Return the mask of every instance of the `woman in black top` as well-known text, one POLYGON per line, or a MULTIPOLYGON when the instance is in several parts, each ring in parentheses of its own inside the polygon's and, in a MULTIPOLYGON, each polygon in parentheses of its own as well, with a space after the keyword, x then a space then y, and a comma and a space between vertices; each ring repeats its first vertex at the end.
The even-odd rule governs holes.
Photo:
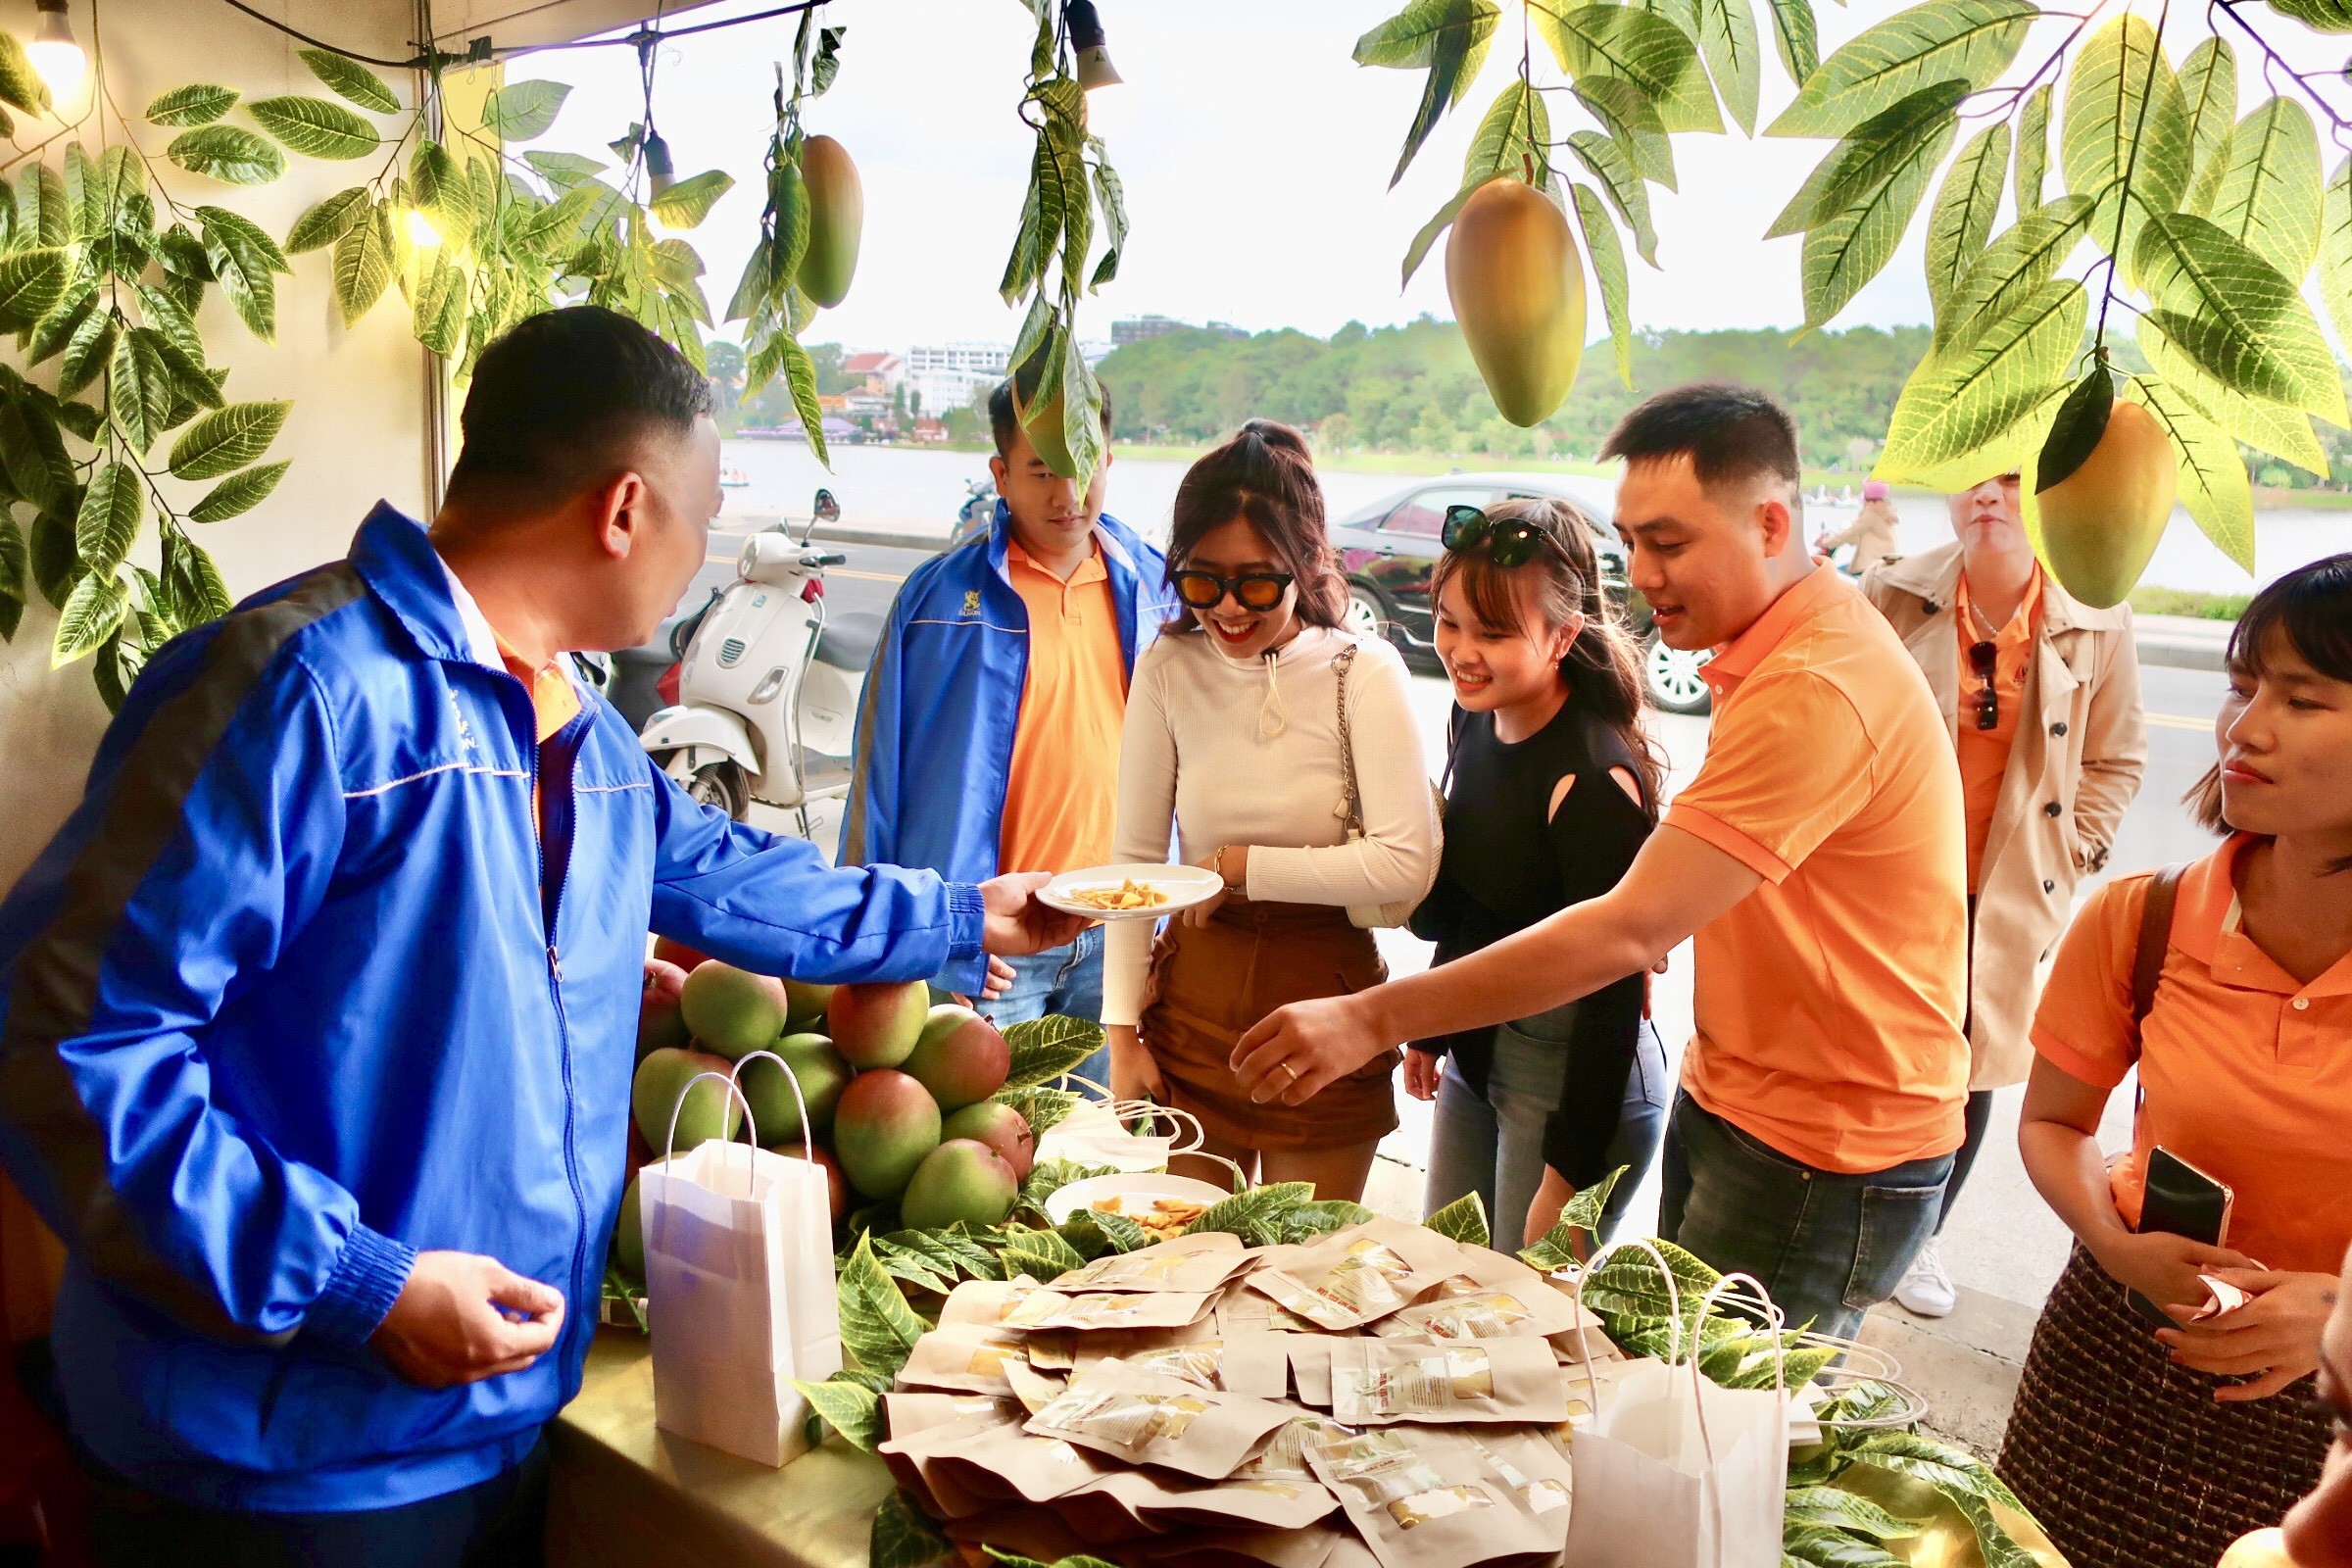
MULTIPOLYGON (((1638 654, 1603 600, 1588 523, 1564 503, 1540 499, 1448 513, 1446 555, 1434 574, 1438 648, 1455 691, 1443 860, 1438 883, 1411 922, 1442 963, 1478 950, 1615 886, 1655 824, 1661 767, 1641 726, 1638 654)), ((1475 1190, 1483 1197, 1496 1237, 1541 1236, 1572 1194, 1623 1164, 1632 1167, 1610 1200, 1603 1230, 1617 1219, 1658 1146, 1671 1090, 1661 1045, 1643 1015, 1644 978, 1637 974, 1557 1009, 1500 1026, 1416 1043, 1406 1057, 1407 1091, 1438 1106, 1425 1203, 1431 1211, 1475 1190)))

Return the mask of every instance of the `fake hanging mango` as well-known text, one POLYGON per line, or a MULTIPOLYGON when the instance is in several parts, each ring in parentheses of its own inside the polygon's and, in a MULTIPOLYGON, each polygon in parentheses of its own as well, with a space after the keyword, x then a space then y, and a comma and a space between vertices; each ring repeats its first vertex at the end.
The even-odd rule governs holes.
POLYGON ((1447 243, 1446 267, 1449 298, 1469 350, 1499 412, 1514 424, 1531 428, 1561 407, 1575 379, 1584 342, 1586 308, 1582 261, 1563 215, 1544 193, 1517 179, 1498 176, 1473 193, 1455 218, 1447 243))
POLYGON ((797 275, 801 288, 820 306, 830 308, 839 305, 849 292, 857 264, 862 225, 862 190, 857 169, 843 145, 829 136, 817 135, 808 139, 801 152, 801 172, 809 203, 809 239, 797 275))
POLYGON ((2157 419, 2137 403, 2116 400, 2109 411, 2104 431, 2081 466, 2037 494, 2042 549, 2048 565, 2068 592, 2086 605, 2106 609, 2124 600, 2146 567, 2173 510, 2177 484, 2177 463, 2167 435, 2157 419))

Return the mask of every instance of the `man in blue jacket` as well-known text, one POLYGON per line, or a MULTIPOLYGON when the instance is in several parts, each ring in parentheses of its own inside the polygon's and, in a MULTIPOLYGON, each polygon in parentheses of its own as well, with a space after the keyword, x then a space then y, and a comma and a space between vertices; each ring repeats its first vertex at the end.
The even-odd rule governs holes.
POLYGON ((819 981, 904 979, 1070 941, 1076 925, 1034 905, 1035 876, 973 884, 890 867, 830 871, 808 845, 733 824, 678 792, 601 697, 574 689, 559 656, 642 643, 702 564, 720 494, 708 382, 649 332, 613 313, 584 307, 532 318, 481 356, 464 413, 464 448, 432 532, 379 503, 343 560, 278 585, 158 652, 105 736, 80 807, 0 907, 0 1157, 71 1250, 53 1334, 59 1395, 97 1490, 101 1552, 111 1564, 508 1564, 534 1560, 545 1468, 539 1430, 579 1388, 608 1243, 622 1190, 636 1014, 648 927, 748 967, 819 981))
MULTIPOLYGON (((1059 872, 1106 863, 1112 851, 1121 723, 1134 662, 1171 612, 1162 554, 1102 509, 1111 460, 1106 453, 1084 490, 1047 466, 1016 418, 1013 384, 999 385, 989 403, 997 452, 990 465, 1001 497, 990 533, 923 564, 902 586, 865 683, 841 861, 925 865, 956 879, 986 879, 1004 866, 1059 872)), ((1000 1024, 1053 1014, 1100 1017, 1102 930, 1091 926, 1067 946, 1010 962, 1003 993, 980 1004, 1000 1024)), ((983 964, 974 959, 949 967, 936 983, 958 994, 982 996, 983 964)), ((1106 1051, 1076 1069, 1082 1077, 1107 1082, 1106 1051)))

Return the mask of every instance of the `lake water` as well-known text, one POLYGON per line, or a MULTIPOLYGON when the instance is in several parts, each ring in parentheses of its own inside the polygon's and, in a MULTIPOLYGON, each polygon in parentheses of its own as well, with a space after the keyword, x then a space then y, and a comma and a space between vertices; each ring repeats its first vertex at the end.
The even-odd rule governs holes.
MULTIPOLYGON (((729 440, 724 445, 724 464, 744 471, 750 486, 726 493, 728 513, 806 516, 815 487, 829 485, 843 507, 845 522, 892 531, 935 531, 947 528, 966 496, 965 481, 987 478, 985 454, 854 446, 836 448, 829 475, 801 442, 729 440)), ((2352 548, 2352 513, 2279 510, 2256 513, 2257 577, 2261 582, 2323 556, 2352 548)), ((2256 582, 2206 540, 2183 512, 2177 511, 2143 579, 2160 586, 2220 592, 2246 591, 2256 582)), ((1108 488, 1108 511, 1154 540, 1165 538, 1174 495, 1187 466, 1177 462, 1131 457, 1116 460, 1108 488)), ((1329 512, 1339 517, 1418 482, 1409 474, 1334 470, 1321 473, 1329 512)), ((1935 498, 1898 498, 1902 548, 1913 553, 1952 539, 1945 507, 1935 498)), ((1807 531, 1845 514, 1816 510, 1807 531)), ((1433 462, 1426 476, 1444 475, 1447 468, 1433 462)))

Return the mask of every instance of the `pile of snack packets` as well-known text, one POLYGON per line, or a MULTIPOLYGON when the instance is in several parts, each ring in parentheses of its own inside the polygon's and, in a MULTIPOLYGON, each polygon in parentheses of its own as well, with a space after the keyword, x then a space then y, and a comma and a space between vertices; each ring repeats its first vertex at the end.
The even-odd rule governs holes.
POLYGON ((959 1543, 982 1543, 1049 1562, 1081 1551, 1127 1564, 1215 1568, 1464 1568, 1473 1563, 1555 1560, 1565 1544, 1572 1502, 1568 1435, 1638 1362, 1624 1359, 1567 1292, 1522 1261, 1405 1223, 1376 1218, 1305 1244, 1250 1249, 1231 1234, 1199 1234, 1101 1258, 1044 1285, 1028 1277, 958 1284, 885 1396, 891 1439, 879 1448, 899 1481, 959 1543))

